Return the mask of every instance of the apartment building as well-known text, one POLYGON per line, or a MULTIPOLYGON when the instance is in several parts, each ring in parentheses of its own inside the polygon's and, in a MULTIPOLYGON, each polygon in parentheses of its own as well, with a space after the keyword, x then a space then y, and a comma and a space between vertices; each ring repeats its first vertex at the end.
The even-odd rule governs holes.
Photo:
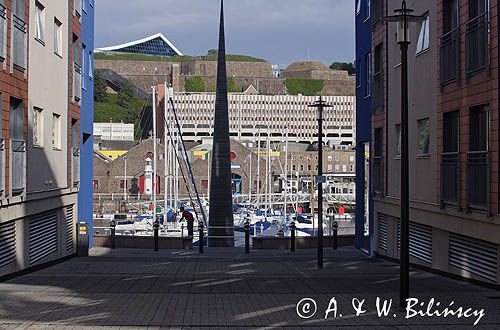
POLYGON ((0 4, 1 20, 0 39, 5 43, 0 43, 2 65, 0 73, 1 81, 0 85, 2 128, 0 159, 0 180, 2 188, 0 195, 0 276, 8 274, 74 254, 76 243, 76 225, 78 208, 80 141, 81 78, 75 65, 79 63, 82 49, 80 40, 82 13, 82 2, 75 0, 2 0, 0 4))
MULTIPOLYGON (((427 17, 422 23, 412 25, 410 34, 409 63, 409 135, 410 169, 410 248, 411 262, 441 271, 489 283, 500 284, 500 227, 498 185, 498 102, 499 98, 498 77, 498 2, 494 0, 430 0, 411 3, 416 14, 427 17)), ((396 37, 396 25, 382 23, 381 18, 401 6, 400 1, 371 0, 372 38, 372 148, 371 152, 375 226, 374 248, 376 253, 398 259, 400 252, 400 134, 400 55, 396 37)))
POLYGON ((369 211, 373 209, 373 199, 370 193, 371 189, 370 172, 370 159, 372 112, 371 97, 372 68, 371 65, 372 43, 371 0, 355 0, 356 47, 356 141, 356 222, 356 247, 367 251, 371 254, 373 251, 373 213, 369 211), (365 232, 365 223, 368 223, 369 230, 365 232))
MULTIPOLYGON (((251 139, 256 140, 259 135, 265 139, 269 138, 273 142, 284 141, 287 135, 289 140, 294 142, 309 143, 316 142, 318 133, 316 109, 308 107, 319 99, 315 96, 273 95, 253 95, 237 93, 230 93, 229 98, 229 108, 230 132, 231 138, 241 141, 251 139)), ((182 123, 183 138, 187 141, 201 141, 213 135, 213 120, 215 105, 215 93, 175 93, 173 97, 179 122, 182 123)), ((331 146, 353 146, 355 142, 356 129, 355 96, 324 96, 323 100, 334 107, 324 110, 324 141, 331 146)), ((164 107, 163 98, 158 99, 158 122, 163 124, 163 111, 164 107)), ((169 121, 173 120, 172 111, 167 105, 167 117, 169 121)), ((163 126, 159 125, 158 132, 159 136, 163 137, 163 126)), ((163 90, 163 86, 159 86, 159 90, 163 90)))

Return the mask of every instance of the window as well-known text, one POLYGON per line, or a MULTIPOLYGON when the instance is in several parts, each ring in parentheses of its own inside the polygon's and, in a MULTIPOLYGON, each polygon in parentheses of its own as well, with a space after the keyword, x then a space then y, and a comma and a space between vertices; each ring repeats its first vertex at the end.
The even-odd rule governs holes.
POLYGON ((450 32, 458 27, 458 0, 445 0, 443 4, 443 34, 450 32))
POLYGON ((99 181, 97 180, 93 180, 93 190, 96 191, 99 189, 99 181))
POLYGON ((347 172, 347 166, 346 165, 342 165, 342 172, 347 172))
POLYGON ((52 143, 53 149, 60 150, 62 145, 61 140, 61 119, 60 115, 54 113, 53 115, 52 126, 52 143))
POLYGON ((430 127, 429 120, 427 117, 426 119, 422 119, 418 121, 418 138, 419 136, 418 145, 418 155, 421 156, 425 156, 429 154, 429 144, 430 140, 429 136, 430 132, 430 127))
POLYGON ((359 13, 360 15, 361 10, 361 6, 362 0, 357 0, 356 11, 357 16, 359 13))
POLYGON ((443 153, 455 153, 459 151, 459 111, 455 111, 451 112, 443 114, 443 153))
POLYGON ((469 19, 472 19, 477 17, 483 14, 487 11, 487 1, 485 0, 469 0, 469 7, 468 5, 469 11, 469 19))
POLYGON ((354 165, 351 164, 350 167, 350 172, 353 173, 354 171, 354 165))
POLYGON ((430 28, 429 30, 430 20, 428 13, 425 20, 426 21, 421 22, 420 32, 418 38, 416 50, 416 54, 418 54, 428 49, 429 49, 429 44, 430 36, 429 38, 430 28))
POLYGON ((475 107, 470 110, 469 133, 469 143, 470 151, 488 151, 489 123, 489 119, 488 108, 485 106, 478 106, 480 107, 475 107))
POLYGON ((340 170, 340 166, 341 165, 337 164, 335 166, 335 172, 339 172, 340 170))
POLYGON ((350 158, 350 162, 354 162, 355 161, 355 157, 354 156, 350 156, 349 160, 350 158))
POLYGON ((22 140, 24 139, 23 134, 23 128, 24 106, 22 100, 11 97, 10 100, 10 107, 9 111, 10 111, 9 117, 10 133, 10 139, 22 140))
POLYGON ((43 109, 35 107, 33 109, 33 123, 32 127, 33 135, 33 146, 38 147, 43 147, 43 128, 44 124, 43 117, 43 109))
POLYGON ((85 89, 86 89, 86 74, 88 71, 88 58, 87 54, 86 45, 84 44, 82 44, 82 58, 81 56, 82 62, 82 77, 81 75, 82 81, 82 88, 85 89))
POLYGON ((332 172, 333 168, 331 164, 330 164, 326 167, 328 168, 328 172, 332 172))
POLYGON ((90 80, 94 79, 93 78, 93 68, 94 70, 93 61, 93 56, 92 51, 89 51, 88 56, 88 75, 90 80))
POLYGON ((402 125, 399 124, 395 125, 395 130, 397 142, 396 147, 396 153, 395 157, 398 158, 400 158, 401 154, 401 126, 402 125))
POLYGON ((333 161, 333 156, 329 155, 331 156, 328 156, 328 161, 331 162, 333 161))
POLYGON ((365 94, 366 96, 370 96, 371 92, 371 79, 372 74, 371 69, 371 53, 367 53, 366 56, 366 87, 365 94))
POLYGON ((202 180, 202 189, 207 190, 208 188, 208 180, 202 180))
POLYGON ((56 18, 54 18, 54 53, 62 57, 62 48, 63 50, 62 43, 62 23, 56 18))
POLYGON ((338 156, 335 156, 335 161, 338 161, 336 162, 340 161, 340 156, 336 155, 338 156))
POLYGON ((358 60, 356 63, 357 80, 357 88, 361 87, 361 78, 362 80, 361 71, 361 60, 358 60))
POLYGON ((36 0, 35 17, 35 38, 43 43, 44 43, 45 39, 45 13, 44 9, 45 9, 43 5, 37 1, 36 0))
POLYGON ((120 180, 120 189, 126 189, 127 187, 126 188, 127 183, 126 180, 122 180, 124 179, 120 180))
POLYGON ((25 19, 25 6, 26 8, 25 0, 12 0, 12 11, 16 17, 24 21, 25 19))
POLYGON ((371 13, 371 0, 367 0, 366 5, 365 21, 366 19, 367 21, 370 17, 371 13))

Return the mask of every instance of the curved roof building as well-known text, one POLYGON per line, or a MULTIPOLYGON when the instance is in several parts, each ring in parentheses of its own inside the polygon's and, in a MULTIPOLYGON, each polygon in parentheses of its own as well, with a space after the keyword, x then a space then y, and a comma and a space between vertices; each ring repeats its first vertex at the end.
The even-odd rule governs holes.
POLYGON ((171 57, 176 56, 181 56, 183 55, 163 34, 159 33, 154 35, 138 40, 130 42, 115 46, 100 48, 96 49, 95 52, 106 53, 114 54, 113 53, 119 54, 128 53, 155 56, 171 57))

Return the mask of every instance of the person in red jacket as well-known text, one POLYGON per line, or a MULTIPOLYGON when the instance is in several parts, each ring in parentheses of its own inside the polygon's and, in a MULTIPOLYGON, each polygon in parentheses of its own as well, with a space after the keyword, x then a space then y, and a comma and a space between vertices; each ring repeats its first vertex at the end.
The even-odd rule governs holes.
POLYGON ((181 221, 184 219, 186 219, 187 223, 188 233, 189 236, 193 236, 194 220, 194 218, 191 212, 187 211, 184 207, 180 207, 180 211, 182 216, 180 220, 181 221))

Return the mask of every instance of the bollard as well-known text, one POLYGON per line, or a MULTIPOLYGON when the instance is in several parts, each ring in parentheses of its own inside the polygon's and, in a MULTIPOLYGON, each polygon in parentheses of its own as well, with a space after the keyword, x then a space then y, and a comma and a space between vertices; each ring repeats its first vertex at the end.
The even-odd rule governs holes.
POLYGON ((294 222, 292 222, 290 226, 291 233, 291 237, 290 250, 291 252, 295 252, 295 241, 296 227, 294 222))
POLYGON ((245 227, 245 252, 246 254, 250 253, 250 225, 248 221, 245 224, 244 229, 245 227))
POLYGON ((336 250, 337 250, 338 244, 338 224, 336 220, 333 225, 333 249, 336 250))
POLYGON ((160 249, 158 249, 159 231, 159 222, 156 220, 154 223, 153 227, 154 229, 154 251, 158 251, 160 249))
POLYGON ((111 249, 115 249, 116 245, 116 233, 115 231, 116 223, 113 219, 110 223, 111 233, 111 249))
POLYGON ((204 234, 203 229, 204 231, 204 226, 203 221, 199 221, 199 253, 202 254, 204 253, 204 243, 203 238, 204 240, 204 234))

